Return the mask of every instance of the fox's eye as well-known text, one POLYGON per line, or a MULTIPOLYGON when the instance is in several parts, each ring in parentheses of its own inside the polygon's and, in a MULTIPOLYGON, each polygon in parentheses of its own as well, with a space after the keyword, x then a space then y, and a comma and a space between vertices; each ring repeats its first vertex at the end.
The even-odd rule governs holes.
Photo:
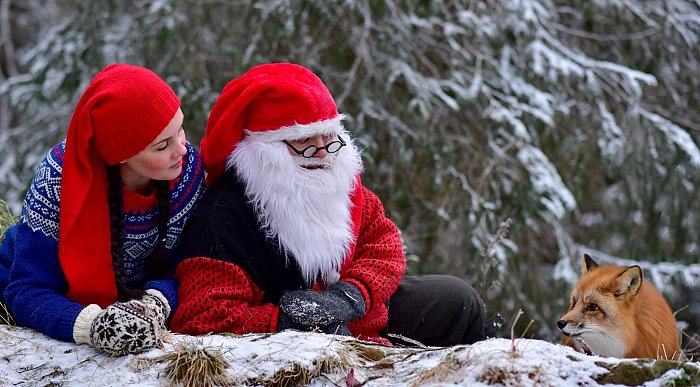
POLYGON ((586 308, 586 311, 594 312, 599 310, 600 309, 598 305, 594 303, 590 303, 592 304, 588 304, 586 308))

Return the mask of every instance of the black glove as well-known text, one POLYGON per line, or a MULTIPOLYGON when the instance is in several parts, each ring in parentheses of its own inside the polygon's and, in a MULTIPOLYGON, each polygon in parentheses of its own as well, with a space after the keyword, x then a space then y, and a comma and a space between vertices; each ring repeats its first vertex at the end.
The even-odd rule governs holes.
POLYGON ((284 330, 291 329, 301 331, 310 331, 314 327, 305 326, 298 324, 291 320, 289 316, 284 312, 280 309, 278 316, 277 331, 279 332, 284 330))
POLYGON ((324 291, 318 292, 310 290, 291 291, 284 294, 281 298, 279 304, 281 311, 285 313, 292 322, 308 327, 325 327, 337 324, 344 324, 364 316, 366 306, 364 299, 359 289, 354 285, 347 282, 339 281, 330 286, 324 291))
POLYGON ((347 336, 352 336, 352 334, 347 326, 347 324, 333 324, 323 327, 321 327, 322 332, 327 334, 331 334, 347 336))
POLYGON ((277 332, 280 332, 287 329, 290 329, 307 332, 318 328, 322 332, 328 334, 332 334, 348 336, 352 336, 352 335, 346 324, 333 324, 326 326, 306 326, 293 322, 286 313, 280 310, 278 317, 277 332))

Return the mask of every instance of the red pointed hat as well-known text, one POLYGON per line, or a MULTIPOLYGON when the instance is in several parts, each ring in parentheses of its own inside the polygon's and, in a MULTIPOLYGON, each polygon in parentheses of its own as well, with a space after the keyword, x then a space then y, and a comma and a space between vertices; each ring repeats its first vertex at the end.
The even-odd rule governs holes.
POLYGON ((122 64, 115 64, 107 67, 95 76, 79 101, 73 114, 67 134, 61 181, 59 232, 59 260, 68 283, 67 297, 84 305, 95 303, 105 307, 116 300, 117 292, 110 249, 110 224, 107 197, 107 182, 105 166, 116 164, 135 155, 148 146, 164 129, 170 122, 180 106, 180 102, 171 88, 153 72, 142 67, 122 64))
POLYGON ((224 172, 227 158, 247 133, 269 134, 268 139, 288 139, 308 137, 315 134, 334 133, 340 129, 340 116, 333 98, 321 79, 310 70, 300 65, 288 63, 275 63, 256 66, 226 85, 211 111, 207 124, 206 131, 200 147, 205 167, 208 174, 206 183, 210 184, 224 172))

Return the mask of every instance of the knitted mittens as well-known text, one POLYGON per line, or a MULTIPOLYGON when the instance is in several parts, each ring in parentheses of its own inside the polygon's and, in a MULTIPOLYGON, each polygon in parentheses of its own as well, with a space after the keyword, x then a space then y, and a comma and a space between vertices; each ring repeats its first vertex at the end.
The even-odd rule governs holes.
POLYGON ((147 310, 151 312, 151 317, 155 318, 159 326, 165 331, 167 320, 171 310, 168 301, 162 293, 154 289, 149 289, 141 299, 142 302, 148 307, 147 310))
POLYGON ((278 330, 289 328, 296 328, 296 324, 309 328, 319 327, 324 333, 350 334, 345 324, 364 316, 366 306, 363 296, 356 286, 347 282, 339 281, 328 287, 326 291, 303 290, 287 292, 281 298, 279 303, 280 311, 278 330), (289 324, 286 328, 280 325, 289 324))
POLYGON ((165 326, 170 310, 167 300, 160 292, 150 289, 141 299, 115 303, 102 310, 99 306, 92 304, 85 308, 79 315, 74 326, 74 340, 80 344, 85 343, 111 354, 118 355, 142 352, 158 345, 167 331, 165 326))

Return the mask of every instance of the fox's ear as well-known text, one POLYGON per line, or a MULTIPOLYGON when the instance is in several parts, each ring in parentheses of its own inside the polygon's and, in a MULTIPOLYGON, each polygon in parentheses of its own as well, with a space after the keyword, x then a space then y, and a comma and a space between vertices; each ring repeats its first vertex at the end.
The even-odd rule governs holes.
POLYGON ((598 265, 588 254, 584 254, 583 256, 582 263, 582 276, 584 275, 593 268, 598 266, 598 265))
POLYGON ((633 296, 637 294, 641 286, 643 279, 641 268, 636 265, 627 268, 616 278, 613 292, 616 297, 627 294, 628 295, 633 296))

